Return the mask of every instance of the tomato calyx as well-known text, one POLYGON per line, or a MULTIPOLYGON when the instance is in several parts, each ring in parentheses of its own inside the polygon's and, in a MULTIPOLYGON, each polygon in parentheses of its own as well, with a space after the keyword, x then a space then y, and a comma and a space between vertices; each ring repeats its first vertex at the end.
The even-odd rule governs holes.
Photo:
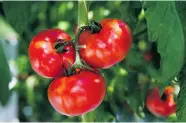
POLYGON ((65 45, 66 46, 69 44, 73 44, 72 40, 68 41, 69 42, 65 42, 61 39, 58 39, 54 44, 54 50, 55 48, 57 53, 67 52, 69 50, 65 49, 65 45))
POLYGON ((165 101, 167 100, 167 96, 164 92, 163 95, 161 97, 162 101, 166 102, 165 101))
POLYGON ((66 51, 65 46, 71 43, 75 45, 75 47, 76 51, 80 49, 78 48, 86 48, 86 46, 79 46, 77 42, 77 41, 79 38, 79 37, 83 31, 84 32, 86 30, 90 30, 92 34, 99 33, 102 28, 102 25, 96 21, 94 20, 93 20, 87 25, 89 26, 81 26, 78 30, 77 34, 76 34, 74 39, 64 42, 64 40, 60 39, 57 40, 54 44, 54 50, 55 48, 57 53, 67 52, 67 49, 66 51))
POLYGON ((77 74, 77 72, 75 68, 70 66, 70 63, 68 63, 68 68, 67 70, 63 64, 64 70, 63 68, 65 76, 69 77, 70 76, 75 75, 73 74, 77 74))
POLYGON ((99 33, 102 28, 102 25, 98 22, 94 20, 92 20, 89 25, 89 28, 92 34, 99 33))
MULTIPOLYGON (((56 51, 57 53, 61 53, 68 52, 68 48, 66 48, 67 45, 72 44, 75 48, 76 52, 77 51, 81 48, 86 48, 86 45, 78 45, 78 41, 81 34, 83 32, 87 30, 91 30, 90 31, 92 34, 97 33, 102 29, 102 25, 96 21, 94 20, 92 20, 88 25, 79 27, 78 31, 74 38, 75 39, 72 39, 67 41, 61 40, 63 39, 59 39, 54 43, 53 47, 56 51)), ((73 67, 69 65, 67 67, 63 67, 66 69, 64 69, 64 73, 66 76, 70 76, 76 73, 74 69, 82 67, 93 72, 95 72, 93 69, 93 71, 90 69, 92 68, 87 65, 82 63, 81 59, 80 59, 78 54, 76 54, 76 59, 74 63, 73 67)))
POLYGON ((87 70, 97 74, 100 74, 100 71, 98 69, 94 68, 91 67, 83 64, 76 64, 72 66, 71 66, 69 62, 68 63, 68 68, 66 68, 63 64, 64 70, 63 68, 65 76, 67 76, 68 77, 78 73, 83 70, 87 70))

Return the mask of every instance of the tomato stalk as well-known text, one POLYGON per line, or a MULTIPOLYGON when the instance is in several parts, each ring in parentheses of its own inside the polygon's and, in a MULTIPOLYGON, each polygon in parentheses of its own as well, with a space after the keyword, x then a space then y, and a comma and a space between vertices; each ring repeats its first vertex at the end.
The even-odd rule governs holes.
POLYGON ((66 45, 74 43, 73 42, 73 40, 69 40, 68 42, 65 42, 61 39, 59 39, 59 40, 55 42, 53 48, 54 46, 54 50, 55 48, 57 53, 67 52, 68 51, 64 49, 66 45))
MULTIPOLYGON (((78 0, 78 30, 77 34, 76 34, 74 39, 73 42, 75 46, 76 51, 77 51, 81 48, 86 48, 86 45, 78 45, 78 40, 82 32, 87 31, 85 30, 89 30, 94 33, 95 33, 99 32, 102 27, 101 28, 101 24, 99 24, 99 23, 95 21, 90 21, 92 22, 88 23, 88 14, 87 1, 85 0, 78 0)), ((75 68, 80 68, 82 67, 90 71, 96 72, 90 68, 89 65, 88 65, 81 60, 78 52, 76 52, 76 60, 73 66, 75 68)))
POLYGON ((88 25, 88 13, 87 4, 86 0, 78 0, 78 28, 82 26, 88 25))
POLYGON ((84 31, 90 27, 88 26, 83 26, 79 28, 77 34, 76 33, 75 38, 73 42, 75 43, 76 50, 78 50, 78 41, 79 37, 83 31, 84 31))
MULTIPOLYGON (((54 48, 55 48, 57 53, 68 52, 64 50, 65 46, 71 43, 73 43, 75 47, 75 50, 77 51, 81 48, 86 48, 86 45, 78 45, 78 40, 82 32, 86 31, 87 30, 91 30, 89 31, 93 34, 95 33, 99 33, 99 32, 102 28, 101 24, 97 22, 94 20, 92 20, 88 25, 88 20, 87 11, 88 13, 86 2, 85 0, 79 0, 78 3, 78 25, 80 26, 76 35, 75 34, 75 38, 66 42, 66 41, 64 42, 63 40, 59 40, 54 44, 54 48)), ((78 52, 76 52, 76 60, 75 61, 73 67, 74 68, 76 69, 77 68, 83 67, 87 69, 91 70, 89 66, 84 63, 83 64, 81 60, 78 52)), ((66 73, 67 76, 72 74, 72 71, 69 71, 70 69, 66 70, 63 72, 66 73)))
POLYGON ((66 45, 74 43, 76 51, 80 49, 78 48, 86 48, 86 46, 78 46, 78 41, 80 34, 84 31, 90 27, 88 26, 83 26, 81 27, 80 27, 76 35, 75 34, 75 38, 66 42, 65 42, 61 39, 60 39, 55 42, 53 47, 54 47, 55 50, 56 48, 56 52, 59 53, 65 52, 64 48, 66 45))
MULTIPOLYGON (((88 25, 88 15, 87 2, 84 0, 78 0, 78 28, 79 28, 74 40, 74 42, 76 50, 77 50, 81 47, 78 47, 78 41, 80 34, 88 27, 85 25, 88 25)), ((76 52, 76 60, 73 66, 76 68, 84 66, 83 65, 83 64, 81 60, 78 52, 76 52)))
POLYGON ((76 33, 75 38, 73 42, 75 44, 75 48, 77 52, 80 48, 86 48, 86 45, 78 45, 78 40, 82 32, 87 31, 85 30, 90 30, 92 34, 96 33, 100 33, 99 32, 102 28, 101 24, 94 20, 93 20, 87 25, 89 26, 83 26, 79 27, 77 34, 76 33))
POLYGON ((97 33, 99 33, 102 28, 102 25, 96 21, 94 20, 92 20, 89 25, 90 30, 92 34, 97 33))

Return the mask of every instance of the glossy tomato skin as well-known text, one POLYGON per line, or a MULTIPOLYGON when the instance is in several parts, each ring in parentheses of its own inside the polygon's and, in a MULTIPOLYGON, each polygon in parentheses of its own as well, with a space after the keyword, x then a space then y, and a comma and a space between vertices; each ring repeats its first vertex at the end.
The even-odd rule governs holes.
POLYGON ((79 45, 83 45, 87 47, 85 48, 81 48, 80 51, 80 57, 87 63, 93 67, 100 68, 105 69, 103 68, 108 68, 114 65, 124 59, 129 50, 131 46, 132 39, 132 35, 130 30, 127 24, 126 24, 122 21, 117 19, 113 19, 111 18, 109 19, 103 19, 100 23, 102 26, 102 28, 99 33, 91 34, 92 33, 88 30, 84 31, 80 36, 78 42, 79 45))
POLYGON ((93 110, 99 106, 103 100, 105 95, 106 89, 106 84, 103 76, 99 74, 85 70, 83 70, 78 73, 68 77, 62 77, 55 80, 51 83, 48 89, 48 97, 49 101, 55 110, 64 115, 71 116, 77 116, 82 115, 88 112, 93 110))
POLYGON ((66 42, 71 39, 71 37, 61 29, 48 29, 40 32, 32 39, 28 49, 29 53, 29 57, 31 65, 34 71, 40 75, 47 78, 54 78, 64 74, 63 68, 65 68, 63 66, 67 67, 68 63, 73 64, 75 60, 75 49, 73 44, 69 44, 65 46, 65 52, 59 53, 58 54, 54 48, 54 43, 60 39, 61 39, 65 42, 66 42))
POLYGON ((173 96, 174 89, 172 87, 168 86, 165 90, 164 93, 166 96, 166 100, 162 100, 159 93, 159 89, 157 88, 155 88, 151 89, 149 93, 148 94, 146 102, 146 105, 150 112, 156 116, 161 117, 166 117, 176 112, 176 103, 174 101, 174 94, 173 96))

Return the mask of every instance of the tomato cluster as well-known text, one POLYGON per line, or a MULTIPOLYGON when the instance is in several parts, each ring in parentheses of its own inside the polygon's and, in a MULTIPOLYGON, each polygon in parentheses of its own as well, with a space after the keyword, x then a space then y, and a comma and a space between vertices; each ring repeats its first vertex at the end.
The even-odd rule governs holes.
POLYGON ((106 92, 106 83, 104 78, 101 73, 96 69, 102 69, 109 68, 116 64, 125 58, 131 46, 132 39, 132 35, 129 28, 127 24, 118 19, 110 18, 108 19, 104 19, 99 23, 95 21, 91 21, 90 25, 80 27, 76 35, 77 39, 73 39, 64 31, 60 29, 50 29, 44 30, 39 33, 32 39, 28 49, 29 53, 29 57, 31 65, 34 71, 40 75, 46 78, 54 78, 54 79, 49 86, 48 91, 48 97, 49 101, 55 110, 64 115, 71 116, 78 116, 93 110, 99 106, 103 100, 106 92), (84 61, 85 65, 79 64, 76 60, 76 53, 79 53, 80 59, 84 61), (78 65, 81 68, 77 68, 78 65))
MULTIPOLYGON (((64 31, 60 29, 50 29, 44 30, 37 34, 31 41, 29 48, 29 57, 31 65, 34 71, 43 77, 48 78, 52 78, 54 79, 51 83, 48 88, 48 99, 51 104, 55 110, 64 115, 71 116, 75 116, 82 115, 88 112, 93 110, 99 106, 103 100, 106 92, 106 82, 104 78, 98 69, 104 69, 109 68, 116 64, 124 59, 128 52, 131 46, 132 40, 132 35, 130 29, 127 24, 122 21, 118 19, 108 18, 110 19, 103 19, 100 23, 93 21, 87 26, 80 27, 78 30, 76 26, 75 32, 76 34, 75 39, 71 39, 71 37, 64 31), (81 62, 77 62, 76 55, 78 52, 81 62)), ((174 94, 173 96, 174 89, 171 87, 167 87, 164 92, 163 96, 160 97, 158 88, 154 88, 150 90, 147 96, 146 102, 146 106, 150 112, 156 116, 166 117, 176 112, 176 104, 174 101, 174 94)), ((152 55, 148 53, 143 56, 148 61, 152 60, 152 55)))

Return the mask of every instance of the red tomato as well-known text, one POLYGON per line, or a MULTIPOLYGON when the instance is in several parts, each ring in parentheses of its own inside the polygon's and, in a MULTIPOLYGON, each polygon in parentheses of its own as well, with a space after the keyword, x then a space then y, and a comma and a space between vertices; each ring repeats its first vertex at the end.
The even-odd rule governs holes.
POLYGON ((151 89, 147 97, 146 104, 146 105, 150 112, 156 116, 161 117, 166 117, 176 112, 176 103, 174 101, 174 94, 173 96, 174 89, 172 87, 168 86, 165 90, 164 93, 166 97, 166 99, 164 100, 162 100, 159 94, 159 90, 160 89, 156 88, 151 89))
POLYGON ((84 31, 80 36, 78 42, 79 45, 83 45, 87 47, 85 48, 81 48, 80 51, 80 56, 85 62, 94 67, 99 68, 108 68, 114 65, 124 59, 131 46, 132 38, 131 32, 127 24, 126 25, 123 21, 116 19, 103 19, 100 23, 102 26, 102 28, 99 33, 91 34, 92 33, 88 30, 84 31))
POLYGON ((148 62, 152 60, 152 53, 148 52, 147 52, 145 53, 144 54, 144 59, 148 62))
POLYGON ((64 47, 64 52, 60 53, 57 53, 55 48, 54 50, 54 43, 60 39, 61 39, 65 42, 66 42, 72 38, 66 33, 62 30, 58 29, 47 29, 49 30, 44 30, 37 34, 32 40, 29 46, 29 56, 31 65, 34 71, 40 75, 47 78, 54 78, 64 74, 63 68, 64 66, 66 67, 68 66, 68 62, 71 64, 73 64, 75 60, 75 49, 73 44, 69 44, 64 47))
POLYGON ((105 95, 106 89, 106 83, 103 76, 99 74, 85 70, 83 70, 78 73, 68 77, 62 77, 54 80, 50 85, 48 89, 48 97, 49 101, 55 110, 64 115, 71 116, 75 116, 82 115, 88 112, 93 110, 99 106, 103 100, 105 95))

